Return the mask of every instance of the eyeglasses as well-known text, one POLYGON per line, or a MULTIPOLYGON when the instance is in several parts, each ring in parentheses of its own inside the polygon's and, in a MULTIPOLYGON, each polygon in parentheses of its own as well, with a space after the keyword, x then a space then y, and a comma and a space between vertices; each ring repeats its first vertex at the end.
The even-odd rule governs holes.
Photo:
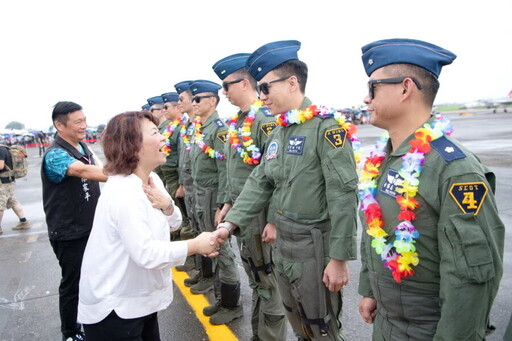
POLYGON ((375 84, 397 84, 401 83, 406 79, 408 78, 412 80, 417 87, 418 89, 422 89, 422 85, 414 78, 410 77, 401 77, 397 78, 392 78, 380 79, 372 80, 368 81, 368 94, 370 98, 370 99, 374 99, 374 97, 375 87, 374 89, 375 84))
POLYGON ((164 108, 166 110, 172 107, 177 107, 178 103, 171 103, 170 105, 166 105, 168 104, 164 105, 163 109, 164 108))
POLYGON ((202 96, 195 96, 192 98, 192 102, 200 103, 201 99, 204 98, 208 98, 215 97, 215 95, 206 95, 202 96))
POLYGON ((262 92, 264 95, 268 95, 269 93, 269 85, 273 83, 280 82, 286 80, 292 76, 293 75, 291 75, 281 78, 268 82, 262 83, 258 85, 257 85, 256 89, 258 93, 258 95, 261 95, 262 92))
POLYGON ((240 79, 228 82, 223 82, 222 84, 223 90, 227 92, 229 88, 229 85, 238 83, 244 80, 244 78, 240 79))

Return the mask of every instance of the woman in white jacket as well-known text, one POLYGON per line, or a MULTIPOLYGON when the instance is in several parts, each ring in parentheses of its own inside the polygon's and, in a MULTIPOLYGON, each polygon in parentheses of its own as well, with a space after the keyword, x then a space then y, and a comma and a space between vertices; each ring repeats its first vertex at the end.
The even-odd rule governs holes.
POLYGON ((184 263, 187 256, 197 253, 212 256, 216 255, 217 245, 210 245, 209 233, 204 233, 191 240, 170 242, 170 232, 180 226, 182 220, 181 213, 165 189, 161 180, 152 170, 165 162, 166 156, 162 149, 165 145, 165 140, 158 130, 156 121, 150 113, 142 111, 119 114, 110 120, 103 134, 102 141, 106 162, 104 169, 109 177, 103 189, 96 209, 93 226, 83 258, 79 291, 78 321, 83 324, 87 341, 114 340, 160 340, 157 316, 158 311, 166 308, 173 299, 172 281, 170 268, 184 263))

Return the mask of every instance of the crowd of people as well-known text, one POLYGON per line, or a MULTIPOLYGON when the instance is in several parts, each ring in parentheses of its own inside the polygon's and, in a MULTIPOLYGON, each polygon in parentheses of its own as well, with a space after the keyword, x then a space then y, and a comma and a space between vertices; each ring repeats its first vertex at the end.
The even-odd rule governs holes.
MULTIPOLYGON (((360 318, 373 325, 373 340, 483 340, 493 329, 488 317, 503 273, 504 226, 498 214, 494 194, 495 176, 469 151, 450 135, 453 128, 447 118, 432 114, 432 106, 438 90, 440 69, 457 58, 452 52, 421 40, 387 38, 362 47, 362 62, 369 79, 365 101, 370 124, 388 131, 364 159, 361 155, 356 126, 342 112, 315 103, 306 96, 308 66, 297 57, 301 44, 293 40, 267 43, 251 53, 233 53, 211 64, 221 84, 205 79, 176 82, 173 91, 150 97, 140 110, 117 115, 108 122, 101 141, 107 163, 99 167, 86 144, 86 118, 81 106, 72 102, 57 102, 51 116, 58 134, 45 152, 41 169, 44 207, 51 245, 62 269, 59 302, 63 340, 160 340, 157 312, 168 307, 173 298, 170 266, 190 274, 184 283, 194 295, 213 291, 215 300, 202 311, 213 325, 227 324, 243 315, 240 297, 240 276, 235 262, 237 249, 252 291, 251 319, 252 340, 286 340, 288 322, 298 340, 344 340, 342 323, 343 287, 352 280, 347 263, 357 257, 359 248, 363 265, 358 280, 360 318), (219 91, 239 111, 225 122, 218 116, 219 91), (356 241, 358 214, 364 229, 360 248, 356 241), (106 182, 100 195, 100 182, 106 182)), ((1 201, 3 209, 13 207, 12 201, 1 201)))

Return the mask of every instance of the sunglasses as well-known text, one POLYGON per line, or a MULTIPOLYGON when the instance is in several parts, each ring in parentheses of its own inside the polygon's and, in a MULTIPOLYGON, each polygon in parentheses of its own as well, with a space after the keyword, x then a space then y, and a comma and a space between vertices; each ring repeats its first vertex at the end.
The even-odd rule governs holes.
POLYGON ((227 82, 223 82, 222 84, 223 90, 227 92, 229 88, 229 85, 238 83, 244 80, 244 78, 240 79, 238 79, 233 81, 227 82))
POLYGON ((150 110, 151 112, 159 110, 164 110, 161 108, 151 108, 150 110))
POLYGON ((293 75, 291 75, 281 78, 268 82, 262 83, 258 85, 257 85, 256 89, 258 93, 258 95, 261 95, 262 92, 264 95, 268 95, 269 93, 269 85, 273 83, 280 82, 286 80, 292 76, 293 75))
POLYGON ((192 102, 200 103, 201 99, 204 98, 208 98, 215 97, 215 95, 206 95, 202 96, 195 96, 192 98, 192 102))
POLYGON ((372 80, 368 81, 368 94, 370 98, 370 99, 374 99, 375 89, 375 85, 378 84, 397 84, 401 83, 406 79, 408 78, 412 80, 417 87, 418 89, 422 89, 422 85, 414 78, 410 77, 401 77, 397 78, 389 78, 372 80))

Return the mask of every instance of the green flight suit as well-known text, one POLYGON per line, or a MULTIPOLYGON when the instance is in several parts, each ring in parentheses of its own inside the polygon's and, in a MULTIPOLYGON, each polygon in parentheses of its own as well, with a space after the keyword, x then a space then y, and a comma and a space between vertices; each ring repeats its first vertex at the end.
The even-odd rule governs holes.
MULTIPOLYGON (((504 236, 504 226, 499 217, 494 196, 495 176, 475 156, 451 137, 441 137, 431 143, 432 149, 425 157, 422 173, 419 178, 419 190, 415 198, 421 206, 414 210, 416 217, 413 223, 420 235, 415 244, 420 263, 413 267, 415 275, 402 279, 401 283, 396 283, 378 255, 370 245, 372 237, 363 231, 361 247, 362 265, 359 286, 359 294, 366 297, 374 297, 377 301, 377 312, 374 324, 373 340, 483 340, 491 307, 501 279, 504 236)), ((389 235, 387 242, 394 242, 394 229, 398 222, 399 207, 395 200, 397 183, 403 180, 396 172, 402 168, 402 156, 410 150, 409 142, 414 138, 414 133, 383 161, 378 181, 376 198, 380 203, 385 224, 383 228, 389 235)), ((388 142, 388 153, 392 145, 388 142)))
MULTIPOLYGON (((266 207, 246 226, 241 226, 235 231, 243 265, 249 281, 249 285, 253 289, 252 300, 252 316, 251 320, 253 335, 262 341, 286 339, 287 330, 284 310, 278 289, 275 274, 272 269, 271 258, 272 243, 265 243, 260 239, 267 220, 266 207)), ((239 153, 227 142, 224 149, 227 163, 227 184, 230 201, 235 203, 247 179, 255 166, 245 163, 239 153)), ((260 148, 260 152, 264 153, 265 141, 276 125, 275 118, 266 107, 262 107, 256 114, 251 129, 251 136, 254 145, 260 148)), ((243 124, 249 112, 240 112, 236 126, 237 131, 243 124)))
MULTIPOLYGON (((285 306, 287 316, 297 336, 307 339, 342 340, 341 316, 342 292, 331 293, 322 282, 323 272, 330 259, 351 260, 356 258, 357 177, 352 146, 345 133, 334 119, 316 117, 299 125, 293 124, 287 127, 277 126, 267 140, 262 162, 250 175, 242 192, 225 219, 239 226, 246 226, 272 199, 273 217, 278 232, 274 260, 279 289, 285 306)), ((312 103, 306 97, 301 110, 312 103)))
MULTIPOLYGON (((201 150, 195 141, 191 149, 191 156, 192 176, 194 183, 196 199, 196 211, 200 232, 210 232, 216 229, 214 222, 215 215, 218 205, 229 201, 226 192, 226 161, 211 157, 201 150)), ((235 256, 229 242, 222 245, 218 256, 213 259, 213 263, 216 280, 216 293, 220 295, 220 288, 221 282, 230 286, 239 284, 239 276, 235 261, 235 256)), ((204 144, 221 153, 224 151, 224 146, 227 136, 227 127, 223 121, 219 119, 217 111, 213 112, 202 125, 201 130, 204 137, 204 144)))
MULTIPOLYGON (((178 166, 179 174, 179 185, 183 185, 185 189, 185 202, 186 212, 193 235, 199 235, 199 229, 197 220, 197 216, 195 212, 196 201, 195 200, 195 191, 192 176, 192 172, 190 151, 182 140, 181 133, 180 138, 179 149, 180 149, 178 166)), ((194 134, 192 121, 189 118, 185 124, 186 128, 186 132, 185 133, 190 140, 194 134)))

